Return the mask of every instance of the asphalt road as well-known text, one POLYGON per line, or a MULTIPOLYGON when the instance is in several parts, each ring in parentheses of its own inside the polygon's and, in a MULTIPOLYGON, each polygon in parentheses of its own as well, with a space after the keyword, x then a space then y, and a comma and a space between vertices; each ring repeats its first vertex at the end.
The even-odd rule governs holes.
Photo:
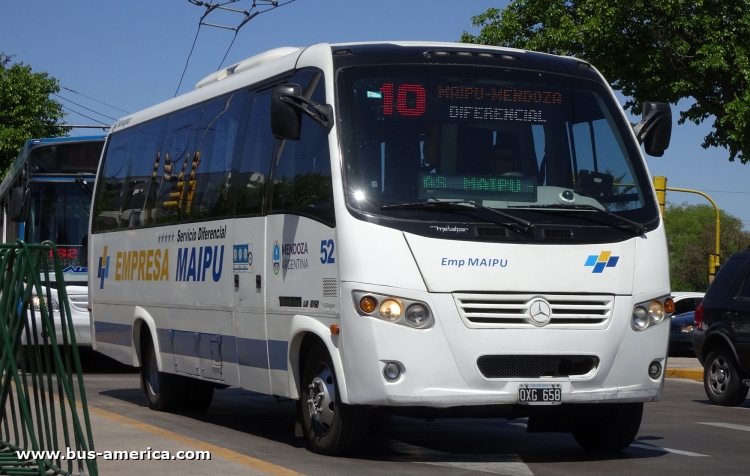
MULTIPOLYGON (((569 434, 526 434, 526 420, 484 419, 448 419, 431 421, 380 415, 373 423, 366 445, 355 455, 344 458, 321 457, 306 450, 302 439, 293 437, 294 403, 234 388, 217 391, 210 409, 204 413, 162 413, 151 411, 139 387, 138 375, 121 366, 87 368, 85 379, 89 405, 101 414, 119 415, 153 429, 138 436, 138 444, 158 448, 160 443, 188 438, 205 444, 207 448, 226 448, 229 454, 243 455, 256 462, 271 463, 268 467, 255 465, 254 469, 281 475, 285 470, 312 475, 420 475, 493 474, 516 475, 591 475, 612 474, 631 475, 748 474, 750 466, 748 443, 750 439, 750 398, 741 407, 727 408, 714 406, 707 401, 701 382, 667 378, 661 402, 646 404, 642 425, 636 442, 624 452, 613 454, 594 454, 583 451, 569 434)), ((214 462, 204 462, 193 474, 205 474, 214 462)), ((112 429, 94 426, 94 439, 112 429)), ((139 476, 150 476, 149 465, 139 465, 139 476)), ((96 425, 106 425, 107 418, 97 418, 96 425)), ((164 469, 154 467, 153 474, 163 474, 164 469)))

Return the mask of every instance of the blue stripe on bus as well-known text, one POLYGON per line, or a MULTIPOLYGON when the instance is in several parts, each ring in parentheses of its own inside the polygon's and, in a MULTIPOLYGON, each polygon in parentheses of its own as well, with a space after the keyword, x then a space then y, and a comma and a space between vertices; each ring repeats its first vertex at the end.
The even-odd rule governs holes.
MULTIPOLYGON (((231 363, 256 368, 288 371, 288 341, 237 338, 233 336, 221 335, 221 346, 222 362, 231 363)), ((170 329, 159 328, 156 332, 160 350, 164 353, 210 359, 211 355, 201 355, 201 347, 195 337, 193 332, 172 330, 174 338, 170 337, 170 329)), ((132 347, 132 325, 95 321, 96 339, 99 342, 132 347)), ((200 333, 202 339, 209 338, 216 335, 200 333)), ((209 346, 204 346, 204 354, 209 346)))
POLYGON ((95 334, 97 342, 101 342, 123 346, 132 347, 132 325, 120 324, 99 321, 95 321, 95 334))
POLYGON ((244 338, 236 338, 237 361, 239 365, 257 368, 268 369, 268 361, 267 342, 264 340, 244 338))
POLYGON ((270 369, 277 370, 288 370, 287 360, 288 346, 288 342, 284 341, 268 340, 269 359, 270 369))
POLYGON ((222 343, 221 347, 222 361, 229 363, 238 363, 237 346, 237 341, 236 337, 232 336, 228 336, 222 335, 222 343))
POLYGON ((168 329, 157 328, 156 331, 160 352, 168 353, 173 354, 172 342, 170 334, 168 329))

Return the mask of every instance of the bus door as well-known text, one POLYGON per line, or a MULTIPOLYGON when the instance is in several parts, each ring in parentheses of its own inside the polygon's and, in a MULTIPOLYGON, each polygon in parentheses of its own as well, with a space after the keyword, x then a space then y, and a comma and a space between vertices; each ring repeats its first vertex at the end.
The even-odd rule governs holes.
MULTIPOLYGON (((324 310, 324 289, 329 289, 329 296, 334 297, 338 286, 335 243, 335 223, 328 135, 325 129, 303 114, 300 140, 278 140, 274 155, 267 209, 266 264, 267 285, 266 300, 269 363, 273 395, 289 396, 288 355, 290 331, 294 315, 319 316, 328 313, 334 315, 338 307, 337 300, 331 299, 324 310)), ((320 71, 311 69, 298 71, 289 82, 300 85, 302 95, 319 103, 326 103, 323 76, 320 71)))
POLYGON ((236 206, 232 260, 233 266, 235 321, 235 333, 237 341, 237 357, 242 388, 267 394, 271 394, 265 308, 266 287, 265 260, 266 219, 263 215, 275 141, 270 128, 270 107, 271 89, 255 93, 248 121, 239 166, 235 167, 238 172, 238 179, 234 180, 236 191, 236 206))

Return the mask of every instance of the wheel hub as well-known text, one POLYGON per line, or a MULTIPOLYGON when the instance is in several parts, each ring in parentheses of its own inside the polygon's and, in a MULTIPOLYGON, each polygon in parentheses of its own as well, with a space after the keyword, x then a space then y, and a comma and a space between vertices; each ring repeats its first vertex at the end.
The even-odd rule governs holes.
POLYGON ((326 364, 320 363, 316 367, 313 373, 313 378, 308 387, 309 393, 309 397, 307 401, 309 415, 316 432, 321 435, 325 434, 329 431, 334 419, 335 403, 335 386, 332 373, 326 364))
POLYGON ((723 357, 719 357, 712 362, 709 368, 708 380, 711 391, 718 396, 723 395, 729 384, 731 378, 731 374, 729 370, 727 361, 723 357))

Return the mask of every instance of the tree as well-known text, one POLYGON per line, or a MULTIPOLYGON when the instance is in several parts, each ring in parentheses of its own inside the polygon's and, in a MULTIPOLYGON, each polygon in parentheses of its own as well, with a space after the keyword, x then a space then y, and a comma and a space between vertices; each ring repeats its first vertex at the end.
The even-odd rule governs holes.
POLYGON ((713 130, 704 138, 703 147, 726 147, 731 161, 738 157, 743 164, 750 160, 750 24, 747 0, 514 0, 505 10, 492 8, 472 19, 473 25, 482 27, 478 37, 464 32, 460 41, 510 47, 574 56, 589 62, 601 71, 605 78, 613 82, 612 87, 630 98, 625 105, 635 115, 643 101, 662 101, 674 104, 682 98, 692 98, 695 102, 686 110, 680 112, 680 124, 690 121, 696 124, 713 117, 713 130))
POLYGON ((61 104, 50 98, 51 94, 59 92, 58 80, 45 73, 33 73, 31 67, 22 63, 10 64, 12 57, 0 52, 0 172, 3 177, 27 140, 36 137, 55 137, 65 135, 65 131, 57 125, 65 115, 61 104))
MULTIPOLYGON (((714 207, 707 205, 689 205, 685 203, 678 205, 667 203, 665 224, 669 254, 671 289, 678 291, 705 291, 708 286, 708 270, 709 256, 715 252, 716 213, 714 207)), ((744 231, 740 219, 720 210, 720 263, 725 263, 730 255, 746 248, 750 245, 750 232, 744 231)))

